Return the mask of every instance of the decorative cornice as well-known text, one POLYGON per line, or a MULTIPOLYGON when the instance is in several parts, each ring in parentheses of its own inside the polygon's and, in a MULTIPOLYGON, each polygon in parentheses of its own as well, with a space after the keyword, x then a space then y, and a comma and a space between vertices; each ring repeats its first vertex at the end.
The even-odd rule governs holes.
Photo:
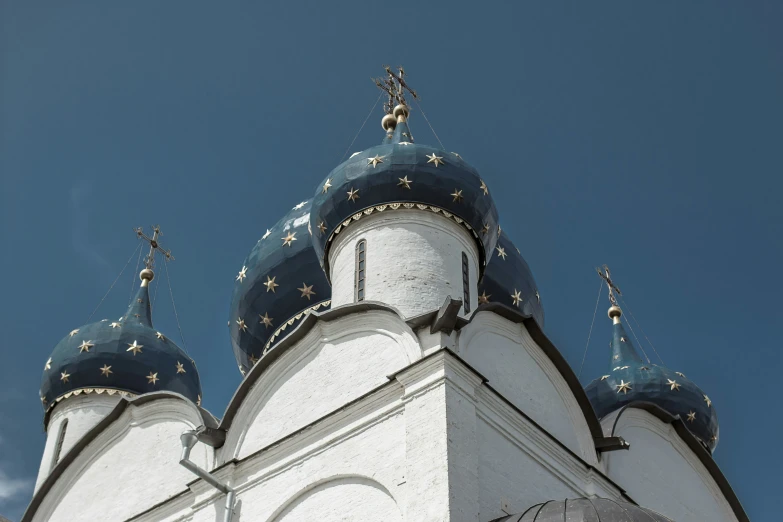
POLYGON ((327 307, 331 305, 331 300, 324 300, 303 310, 287 320, 279 327, 275 331, 266 342, 262 355, 262 358, 268 351, 270 347, 277 337, 281 335, 285 331, 287 327, 292 325, 306 316, 322 307, 327 307))

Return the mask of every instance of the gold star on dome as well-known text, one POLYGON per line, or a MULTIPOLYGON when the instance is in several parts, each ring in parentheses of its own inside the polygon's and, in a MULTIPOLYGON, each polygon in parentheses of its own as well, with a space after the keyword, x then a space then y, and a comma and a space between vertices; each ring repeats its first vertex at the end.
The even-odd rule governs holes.
POLYGON ((243 282, 246 277, 247 267, 243 265, 242 269, 239 272, 236 278, 236 281, 243 282))
POLYGON ((621 367, 618 369, 623 370, 630 368, 628 367, 630 366, 626 365, 621 367))
POLYGON ((368 158, 368 166, 371 165, 375 168, 376 167, 378 163, 383 163, 383 157, 376 155, 376 156, 372 158, 368 158))
POLYGON ((409 180, 408 181, 407 175, 403 178, 398 178, 399 180, 398 186, 400 186, 407 189, 411 189, 410 184, 413 181, 409 180))
POLYGON ((165 336, 160 332, 157 332, 156 330, 156 335, 157 339, 161 340, 165 340, 165 336))
POLYGON ((44 407, 46 407, 47 403, 45 397, 43 396, 41 396, 40 399, 44 407))
POLYGON ((511 294, 513 305, 517 306, 523 299, 521 296, 521 292, 515 289, 514 290, 514 294, 511 294))
POLYGON ((258 359, 254 354, 252 354, 249 356, 249 360, 252 365, 254 365, 257 363, 258 359))
POLYGON ((616 371, 622 369, 622 368, 618 366, 618 367, 613 368, 612 371, 616 371))
POLYGON ((667 379, 667 383, 670 387, 670 391, 674 391, 675 390, 679 391, 679 389, 681 385, 675 381, 670 379, 667 379))
POLYGON ((640 369, 638 370, 643 371, 649 371, 649 367, 647 366, 642 366, 638 368, 640 369))
POLYGON ((83 342, 77 347, 80 349, 80 353, 85 352, 89 352, 89 349, 95 345, 90 341, 87 341, 83 340, 83 342))
POLYGON ((483 191, 484 195, 488 195, 488 188, 484 181, 483 180, 479 180, 481 181, 480 189, 483 191))
POLYGON ((157 377, 158 373, 157 372, 153 373, 152 370, 148 376, 146 376, 149 384, 155 385, 159 378, 157 377))
POLYGON ((718 438, 716 435, 713 435, 710 439, 710 441, 714 443, 717 442, 718 438))
POLYGON ((535 291, 535 295, 536 297, 538 302, 540 303, 540 295, 538 290, 535 291))
POLYGON ((70 337, 72 337, 78 333, 79 331, 79 329, 73 329, 69 334, 70 337))
POLYGON ((690 411, 687 415, 687 420, 690 422, 694 422, 696 417, 696 413, 692 411, 690 411))
POLYGON ((686 378, 686 377, 683 373, 679 372, 675 372, 675 374, 681 377, 686 378))
POLYGON ((321 221, 318 226, 318 228, 322 235, 326 231, 327 227, 324 221, 321 221))
POLYGON ((275 287, 279 286, 280 285, 275 283, 276 276, 271 278, 267 275, 267 281, 263 283, 266 288, 267 288, 267 292, 271 291, 275 294, 275 287))
POLYGON ((399 145, 404 146, 411 145, 411 143, 407 141, 401 141, 399 144, 399 145))
POLYGON ((620 342, 625 343, 626 341, 624 337, 620 337, 620 342))
POLYGON ((138 353, 142 352, 141 347, 142 349, 143 345, 139 345, 135 339, 132 344, 126 343, 130 347, 125 351, 129 351, 132 352, 134 356, 138 353))
POLYGON ((259 315, 260 319, 260 322, 265 325, 266 329, 273 325, 273 318, 269 317, 267 311, 263 316, 259 315))
POLYGON ((112 322, 110 325, 110 326, 112 329, 120 327, 122 325, 118 322, 112 322))
POLYGON ((322 189, 322 193, 327 193, 328 189, 332 187, 331 181, 328 177, 324 184, 322 189))
POLYGON ((451 153, 458 158, 462 159, 461 158, 461 157, 458 153, 454 152, 451 153))
POLYGON ((69 378, 71 375, 66 372, 68 371, 63 371, 65 372, 61 372, 61 375, 60 380, 64 383, 69 382, 69 378))
POLYGON ((464 198, 462 194, 463 190, 457 190, 456 187, 454 192, 450 194, 453 198, 453 202, 461 202, 464 198))
POLYGON ((306 205, 306 201, 303 201, 293 207, 292 210, 298 210, 302 208, 306 205))
POLYGON ((109 377, 111 373, 113 373, 111 370, 111 366, 109 365, 104 364, 104 366, 100 368, 101 374, 104 376, 109 377))
POLYGON ((141 304, 143 303, 143 300, 140 298, 138 298, 137 301, 140 305, 141 304))
POLYGON ((244 332, 247 331, 247 326, 245 323, 244 319, 240 318, 236 321, 236 322, 240 330, 244 332))
POLYGON ((708 408, 711 407, 711 401, 707 395, 703 395, 705 403, 707 404, 708 408))
POLYGON ((347 192, 348 196, 348 200, 350 201, 354 201, 359 198, 358 191, 359 193, 358 189, 354 190, 353 187, 347 192))
POLYGON ((632 390, 632 387, 629 385, 632 383, 625 383, 622 379, 620 385, 616 385, 617 391, 617 393, 624 392, 622 393, 627 394, 627 391, 632 390))
POLYGON ((186 369, 185 371, 183 364, 181 362, 177 361, 176 366, 176 373, 178 374, 182 373, 186 373, 186 369))
POLYGON ((507 254, 504 248, 498 246, 496 249, 498 253, 498 256, 502 257, 505 262, 507 254))
POLYGON ((267 229, 265 233, 262 237, 262 240, 267 238, 271 233, 270 229, 267 229))
POLYGON ((197 406, 201 406, 201 404, 202 400, 200 395, 197 395, 197 403, 196 401, 197 406))
POLYGON ((307 285, 303 281, 303 286, 302 288, 298 288, 296 289, 302 292, 301 298, 307 297, 308 300, 310 300, 312 295, 316 294, 312 289, 314 285, 307 285))
POLYGON ((618 355, 614 355, 613 358, 613 360, 619 360, 620 356, 618 355))
POLYGON ((295 237, 296 232, 289 232, 286 237, 280 239, 284 240, 283 241, 283 245, 281 246, 291 246, 292 242, 297 240, 295 237))
POLYGON ((490 225, 485 223, 481 231, 482 234, 485 235, 489 233, 490 225))
POLYGON ((481 304, 485 304, 489 303, 489 299, 491 296, 491 294, 489 295, 486 294, 486 290, 480 295, 478 297, 478 303, 481 304))
POLYGON ((498 225, 498 236, 500 236, 502 232, 502 229, 500 225, 498 225))
POLYGON ((608 375, 603 375, 600 379, 601 381, 605 380, 610 376, 608 375))
POLYGON ((438 156, 436 156, 434 152, 431 156, 426 156, 428 159, 427 163, 433 163, 437 167, 441 164, 445 164, 442 157, 438 156))
POLYGON ((243 368, 241 364, 238 364, 238 368, 242 376, 244 377, 246 373, 245 369, 243 368))

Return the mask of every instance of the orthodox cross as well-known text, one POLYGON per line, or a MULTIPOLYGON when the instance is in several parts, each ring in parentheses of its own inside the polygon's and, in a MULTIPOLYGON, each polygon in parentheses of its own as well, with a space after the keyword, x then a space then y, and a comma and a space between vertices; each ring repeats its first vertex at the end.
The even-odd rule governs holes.
POLYGON ((602 265, 604 266, 600 268, 596 268, 599 277, 605 281, 609 289, 609 300, 613 306, 618 306, 616 298, 614 294, 616 292, 618 296, 622 296, 620 289, 616 286, 614 282, 612 281, 610 271, 607 265, 602 265))
POLYGON ((138 238, 147 241, 150 245, 150 252, 145 258, 145 267, 151 270, 154 265, 154 259, 155 251, 158 250, 164 256, 166 261, 170 261, 175 260, 169 250, 165 250, 159 242, 159 238, 162 234, 158 225, 152 227, 153 229, 153 233, 152 238, 146 235, 141 227, 135 229, 138 238))
POLYGON ((404 79, 405 72, 402 66, 398 66, 398 72, 396 73, 388 66, 383 66, 387 73, 387 78, 374 78, 372 79, 377 87, 383 91, 388 95, 388 99, 384 106, 386 114, 392 114, 395 104, 407 105, 404 95, 405 91, 409 92, 413 98, 418 100, 419 98, 416 92, 410 88, 404 79))

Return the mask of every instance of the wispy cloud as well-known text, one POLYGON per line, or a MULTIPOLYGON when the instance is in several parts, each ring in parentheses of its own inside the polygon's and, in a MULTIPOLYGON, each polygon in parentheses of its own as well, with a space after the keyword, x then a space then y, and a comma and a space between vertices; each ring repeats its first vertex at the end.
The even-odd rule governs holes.
POLYGON ((17 505, 26 503, 32 496, 34 481, 30 479, 18 478, 12 478, 4 471, 0 467, 0 505, 3 509, 17 505))
POLYGON ((70 189, 70 209, 72 244, 75 251, 86 261, 111 278, 111 268, 109 263, 97 247, 89 241, 89 214, 87 210, 89 206, 89 197, 92 191, 92 185, 86 182, 81 182, 70 189))
POLYGON ((33 484, 33 480, 23 479, 14 479, 10 477, 0 468, 0 501, 14 500, 23 495, 29 496, 33 484))

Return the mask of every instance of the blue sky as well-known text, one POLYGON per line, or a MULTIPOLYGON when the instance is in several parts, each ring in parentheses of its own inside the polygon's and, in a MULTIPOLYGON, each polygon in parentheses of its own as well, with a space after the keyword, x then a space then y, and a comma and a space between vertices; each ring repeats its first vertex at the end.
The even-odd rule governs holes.
MULTIPOLYGON (((783 464, 777 442, 783 426, 779 411, 780 339, 783 250, 783 181, 783 4, 774 1, 454 2, 445 2, 11 2, 0 2, 0 151, 3 297, 0 385, 0 513, 18 520, 30 496, 44 441, 38 391, 43 364, 60 337, 85 322, 137 244, 131 228, 159 223, 177 260, 169 267, 187 348, 201 368, 205 406, 219 417, 240 380, 225 329, 232 284, 245 256, 263 232, 296 203, 311 196, 317 183, 339 162, 378 96, 368 77, 382 74, 381 64, 404 64, 425 112, 447 150, 457 151, 477 168, 492 189, 504 229, 517 244, 536 275, 545 309, 547 333, 578 371, 591 322, 599 282, 593 267, 608 262, 629 306, 667 366, 685 373, 711 396, 721 422, 721 441, 714 456, 754 521, 773 521, 783 464)), ((602 300, 581 378, 585 384, 607 368, 610 328, 602 300)), ((96 318, 120 316, 138 279, 131 266, 98 311, 96 318)), ((175 339, 178 327, 164 286, 153 319, 175 339)), ((382 140, 378 107, 350 150, 359 151, 382 140)), ((437 143, 415 106, 410 125, 418 143, 437 143)))

